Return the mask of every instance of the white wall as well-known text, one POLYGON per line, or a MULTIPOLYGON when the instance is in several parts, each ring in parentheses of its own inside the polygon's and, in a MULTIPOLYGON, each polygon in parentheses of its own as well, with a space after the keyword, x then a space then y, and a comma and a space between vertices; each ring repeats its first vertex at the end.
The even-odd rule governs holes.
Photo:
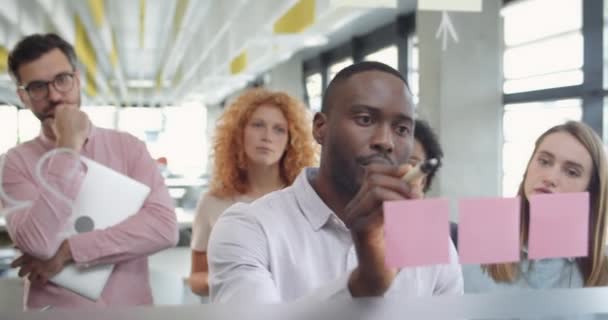
POLYGON ((484 1, 484 13, 449 13, 459 38, 459 43, 450 41, 446 51, 442 51, 442 42, 434 37, 440 22, 442 12, 419 12, 417 16, 417 27, 420 55, 420 113, 423 118, 427 118, 438 133, 445 155, 445 162, 434 185, 433 194, 452 199, 481 196, 500 196, 502 176, 501 154, 502 138, 502 71, 501 67, 502 47, 502 23, 499 15, 500 1, 484 1))
POLYGON ((284 91, 297 98, 302 100, 304 96, 304 90, 302 78, 303 78, 303 64, 302 60, 298 55, 294 55, 293 57, 269 71, 270 80, 267 84, 267 87, 274 90, 284 91))

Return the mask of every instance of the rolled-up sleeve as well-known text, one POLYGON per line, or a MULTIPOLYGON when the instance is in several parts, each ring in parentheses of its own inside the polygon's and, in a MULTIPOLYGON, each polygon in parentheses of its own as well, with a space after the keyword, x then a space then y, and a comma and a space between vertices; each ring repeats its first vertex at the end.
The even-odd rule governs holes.
POLYGON ((41 259, 48 259, 54 255, 62 241, 61 235, 65 233, 67 224, 72 213, 71 201, 75 199, 80 189, 86 170, 80 162, 78 155, 62 152, 55 154, 43 168, 41 178, 45 180, 49 187, 55 190, 59 195, 41 186, 23 165, 28 162, 16 151, 6 153, 5 163, 2 174, 2 187, 6 197, 23 204, 29 201, 29 204, 16 207, 6 199, 2 199, 4 210, 10 212, 7 216, 7 229, 11 238, 19 249, 41 259))
POLYGON ((144 144, 138 140, 131 143, 130 152, 124 153, 129 157, 130 177, 147 185, 151 188, 151 192, 140 210, 135 214, 116 225, 103 230, 99 230, 75 235, 69 238, 69 243, 75 263, 81 265, 112 264, 151 254, 176 245, 178 238, 178 227, 173 202, 168 192, 167 188, 154 160, 150 156, 144 144))

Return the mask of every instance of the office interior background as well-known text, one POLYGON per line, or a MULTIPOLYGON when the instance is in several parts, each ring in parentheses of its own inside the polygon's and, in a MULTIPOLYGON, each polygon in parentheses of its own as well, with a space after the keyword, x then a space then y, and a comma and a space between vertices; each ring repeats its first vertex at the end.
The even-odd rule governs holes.
MULTIPOLYGON (((95 125, 129 132, 145 142, 153 158, 168 160, 164 176, 177 208, 183 235, 178 248, 151 258, 151 267, 160 279, 175 279, 182 284, 164 292, 168 303, 195 303, 182 281, 190 269, 188 234, 197 200, 207 186, 212 162, 211 142, 217 118, 229 102, 246 88, 260 86, 286 91, 304 101, 311 114, 320 110, 322 95, 333 75, 355 61, 374 60, 393 66, 405 76, 414 95, 419 117, 428 120, 439 136, 446 156, 430 194, 448 198, 515 195, 537 135, 552 126, 570 119, 585 121, 608 142, 608 77, 608 6, 604 0, 483 0, 482 12, 448 12, 458 38, 448 37, 446 48, 437 33, 442 17, 442 11, 416 11, 416 0, 364 1, 359 6, 335 0, 224 0, 220 1, 170 0, 1 0, 0 19, 0 153, 39 134, 39 121, 20 103, 6 65, 7 54, 21 37, 33 33, 56 32, 75 45, 83 78, 82 107, 95 125)), ((13 301, 22 298, 2 286, 0 290, 13 301)), ((2 280, 13 281, 14 276, 9 269, 2 280)), ((7 269, 8 252, 0 267, 7 269)), ((1 245, 11 247, 6 234, 1 245)))

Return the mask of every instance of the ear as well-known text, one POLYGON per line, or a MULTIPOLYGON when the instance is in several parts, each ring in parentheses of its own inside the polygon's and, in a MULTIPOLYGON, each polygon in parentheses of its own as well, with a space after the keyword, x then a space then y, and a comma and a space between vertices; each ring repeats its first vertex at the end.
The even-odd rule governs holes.
POLYGON ((77 68, 75 72, 74 72, 77 88, 79 91, 81 86, 80 76, 80 72, 77 68))
POLYGON ((326 114, 321 112, 317 112, 314 117, 313 122, 313 136, 316 142, 322 146, 324 144, 324 140, 327 133, 328 121, 327 116, 326 114))
POLYGON ((16 92, 19 97, 20 100, 25 107, 29 108, 29 97, 26 91, 22 89, 17 89, 16 92))

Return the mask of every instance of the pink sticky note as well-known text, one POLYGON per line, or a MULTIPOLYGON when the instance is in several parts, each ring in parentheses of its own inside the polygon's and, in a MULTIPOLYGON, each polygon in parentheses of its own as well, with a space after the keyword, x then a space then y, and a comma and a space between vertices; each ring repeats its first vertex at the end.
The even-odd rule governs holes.
POLYGON ((589 196, 587 192, 581 193, 542 194, 531 196, 529 200, 530 204, 530 218, 528 252, 528 258, 533 259, 572 257, 584 257, 588 255, 589 202, 589 196))
POLYGON ((450 263, 449 250, 449 201, 441 199, 390 201, 384 203, 384 220, 386 253, 385 258, 387 266, 394 267, 407 267, 440 264, 446 264, 450 263))
POLYGON ((485 198, 483 199, 467 199, 459 201, 459 221, 458 246, 460 262, 464 264, 479 264, 498 263, 519 261, 520 253, 519 233, 520 227, 520 203, 519 198, 485 198))

